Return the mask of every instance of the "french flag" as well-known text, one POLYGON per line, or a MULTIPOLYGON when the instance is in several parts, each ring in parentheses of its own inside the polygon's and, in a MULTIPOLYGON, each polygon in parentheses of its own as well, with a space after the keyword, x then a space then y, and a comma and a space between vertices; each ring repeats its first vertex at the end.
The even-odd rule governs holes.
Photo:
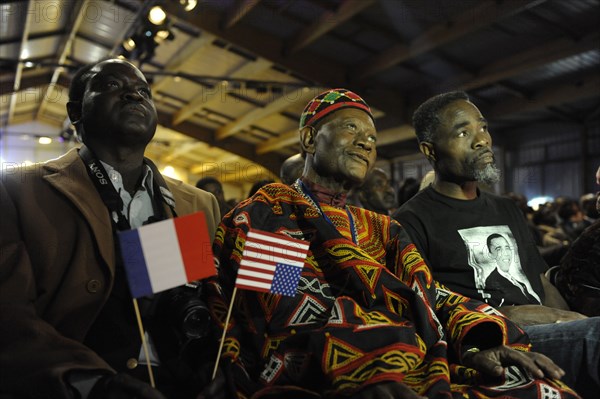
POLYGON ((209 277, 216 274, 212 251, 212 241, 209 237, 204 213, 198 212, 193 214, 154 223, 135 229, 118 232, 119 239, 123 261, 131 293, 134 298, 146 296, 191 282, 209 277))

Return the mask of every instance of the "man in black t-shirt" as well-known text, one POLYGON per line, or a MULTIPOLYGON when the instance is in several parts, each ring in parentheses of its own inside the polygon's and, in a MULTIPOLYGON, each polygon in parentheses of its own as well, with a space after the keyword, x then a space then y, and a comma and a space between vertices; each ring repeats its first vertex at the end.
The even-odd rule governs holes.
POLYGON ((486 120, 464 92, 450 92, 433 97, 419 107, 412 118, 421 152, 428 158, 435 172, 435 181, 406 203, 393 215, 404 227, 432 270, 434 278, 454 291, 489 303, 524 328, 531 338, 533 349, 549 356, 567 372, 566 382, 571 385, 584 397, 595 397, 600 387, 599 367, 600 361, 600 318, 588 318, 570 310, 558 291, 542 274, 548 269, 528 230, 525 219, 512 200, 494 195, 479 189, 478 185, 491 186, 498 181, 500 173, 496 165, 486 120), (498 270, 494 254, 488 244, 488 238, 495 238, 497 242, 501 236, 511 249, 511 268, 508 276, 504 273, 504 282, 499 277, 488 282, 489 274, 498 270))

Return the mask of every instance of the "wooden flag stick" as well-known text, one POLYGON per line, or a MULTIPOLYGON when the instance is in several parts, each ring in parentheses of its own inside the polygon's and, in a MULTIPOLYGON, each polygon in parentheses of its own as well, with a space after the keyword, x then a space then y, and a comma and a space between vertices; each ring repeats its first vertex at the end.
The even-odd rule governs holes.
POLYGON ((143 350, 144 350, 150 383, 153 388, 155 388, 155 383, 151 363, 147 341, 145 338, 145 334, 139 309, 137 299, 133 297, 133 302, 136 316, 141 337, 143 350))
POLYGON ((237 291, 237 287, 235 287, 233 291, 232 296, 223 329, 223 331, 219 346, 218 352, 212 377, 212 380, 214 380, 216 376, 222 351, 229 322, 232 311, 233 306, 237 291))

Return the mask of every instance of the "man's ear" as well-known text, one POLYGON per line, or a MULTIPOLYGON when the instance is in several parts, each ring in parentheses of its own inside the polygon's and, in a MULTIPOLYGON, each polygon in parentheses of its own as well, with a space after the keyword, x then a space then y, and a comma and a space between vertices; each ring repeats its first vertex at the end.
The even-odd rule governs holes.
POLYGON ((72 124, 76 126, 80 121, 82 116, 82 103, 79 101, 69 101, 66 105, 69 118, 70 119, 72 124))
POLYGON ((305 153, 314 154, 315 150, 315 141, 316 131, 314 127, 310 126, 304 126, 300 131, 300 141, 302 149, 305 153))
POLYGON ((436 158, 434 148, 432 143, 424 141, 419 143, 419 148, 420 150, 426 157, 430 162, 435 162, 436 158))

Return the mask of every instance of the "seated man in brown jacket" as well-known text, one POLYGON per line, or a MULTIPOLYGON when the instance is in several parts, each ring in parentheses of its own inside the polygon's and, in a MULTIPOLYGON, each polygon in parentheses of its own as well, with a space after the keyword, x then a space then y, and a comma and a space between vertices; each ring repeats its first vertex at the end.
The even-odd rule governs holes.
MULTIPOLYGON (((164 394, 177 399, 196 396, 193 371, 180 376, 165 349, 167 342, 150 329, 151 359, 140 358, 141 339, 115 236, 117 231, 135 228, 150 222, 201 211, 205 212, 210 238, 214 235, 220 216, 217 201, 211 194, 161 175, 152 162, 144 157, 144 150, 154 135, 157 124, 157 115, 148 83, 143 75, 133 64, 119 59, 110 59, 84 67, 74 77, 69 91, 68 113, 83 143, 82 147, 46 163, 4 171, 0 186, 0 394, 10 394, 20 398, 112 398, 133 397, 147 399, 164 398, 163 394, 136 377, 147 378, 145 362, 150 360, 156 368, 157 384, 164 394)), ((149 309, 162 294, 147 300, 139 300, 143 318, 151 324, 154 316, 149 309)))

